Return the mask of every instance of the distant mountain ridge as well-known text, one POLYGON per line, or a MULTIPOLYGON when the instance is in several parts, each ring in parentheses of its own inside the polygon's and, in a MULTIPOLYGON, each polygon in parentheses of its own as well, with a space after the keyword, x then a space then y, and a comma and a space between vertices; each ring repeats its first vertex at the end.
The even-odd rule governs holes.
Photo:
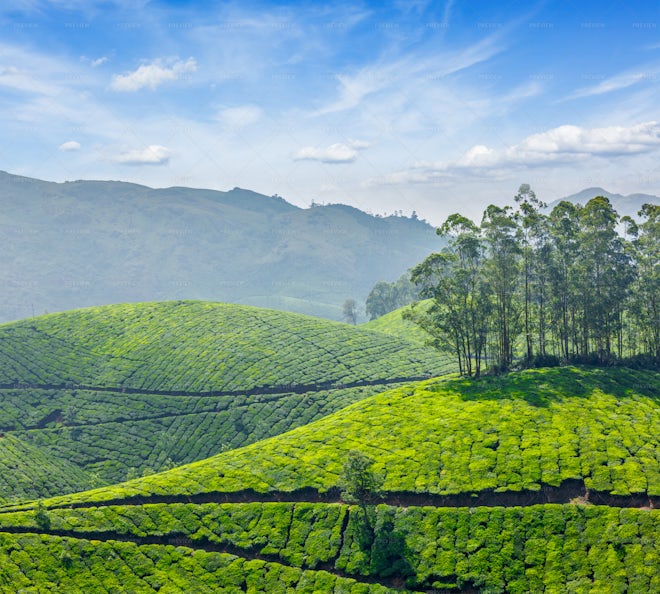
POLYGON ((417 219, 401 217, 375 217, 346 205, 327 205, 304 209, 291 204, 278 196, 267 196, 237 187, 228 192, 178 187, 154 189, 142 185, 113 181, 79 181, 55 183, 0 172, 0 227, 4 256, 0 276, 0 323, 43 313, 95 305, 155 300, 200 299, 244 303, 340 319, 342 302, 349 297, 362 301, 377 280, 392 280, 440 247, 432 226, 417 219))
POLYGON ((561 200, 583 205, 596 196, 604 196, 608 198, 618 213, 622 216, 626 215, 637 218, 637 213, 645 203, 651 203, 656 204, 660 203, 660 197, 648 194, 636 193, 625 195, 610 192, 600 187, 591 187, 571 195, 559 200, 554 201, 548 205, 549 209, 554 208, 561 200))

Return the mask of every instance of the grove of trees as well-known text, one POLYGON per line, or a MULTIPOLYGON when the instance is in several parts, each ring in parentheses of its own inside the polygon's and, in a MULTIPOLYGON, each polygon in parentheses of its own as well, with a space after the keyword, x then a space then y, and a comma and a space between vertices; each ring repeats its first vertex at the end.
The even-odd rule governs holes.
POLYGON ((406 315, 427 331, 434 346, 455 354, 461 373, 478 376, 484 369, 507 370, 516 362, 531 366, 578 362, 604 365, 627 359, 638 364, 657 367, 660 360, 660 206, 646 203, 639 212, 639 220, 619 216, 607 198, 598 195, 583 206, 562 201, 549 212, 527 184, 522 184, 515 198, 517 207, 488 206, 479 225, 459 214, 452 214, 436 232, 449 242, 439 253, 432 254, 412 270, 411 278, 418 288, 420 297, 432 299, 432 305, 425 312, 414 308, 406 315))
POLYGON ((411 281, 409 272, 407 272, 394 282, 378 281, 374 286, 367 297, 365 304, 365 310, 371 321, 392 311, 411 303, 418 297, 418 291, 415 285, 411 281))

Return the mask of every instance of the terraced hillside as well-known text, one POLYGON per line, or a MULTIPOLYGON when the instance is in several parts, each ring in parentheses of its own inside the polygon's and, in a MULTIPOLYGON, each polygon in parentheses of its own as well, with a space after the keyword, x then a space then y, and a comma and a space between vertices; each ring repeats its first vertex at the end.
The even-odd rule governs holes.
POLYGON ((0 510, 0 585, 8 592, 17 585, 28 589, 45 584, 43 591, 110 591, 120 575, 122 585, 135 592, 173 591, 284 592, 651 592, 660 590, 660 509, 660 437, 660 376, 651 372, 573 368, 530 371, 476 381, 444 379, 391 390, 288 433, 190 465, 121 485, 0 510), (375 506, 346 505, 335 487, 349 451, 360 450, 374 459, 373 471, 383 474, 383 491, 375 506))
MULTIPOLYGON (((5 476, 0 477, 1 497, 7 499, 51 495, 106 484, 199 459, 278 434, 321 417, 395 384, 446 372, 448 363, 430 349, 412 348, 409 343, 375 333, 311 317, 242 306, 200 302, 169 302, 110 306, 49 315, 0 326, 0 431, 24 447, 29 446, 57 464, 78 470, 74 475, 62 469, 62 480, 31 491, 12 490, 5 476)), ((24 465, 18 469, 30 484, 33 471, 24 465)))

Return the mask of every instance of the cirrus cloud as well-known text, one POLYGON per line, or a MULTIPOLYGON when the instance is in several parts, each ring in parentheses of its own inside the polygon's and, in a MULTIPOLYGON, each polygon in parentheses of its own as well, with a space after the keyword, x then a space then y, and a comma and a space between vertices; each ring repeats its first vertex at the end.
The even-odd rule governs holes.
POLYGON ((134 92, 146 87, 153 90, 164 83, 176 80, 197 70, 197 64, 195 58, 190 58, 186 61, 178 60, 168 65, 161 59, 156 59, 150 63, 139 66, 135 71, 119 75, 114 75, 111 84, 111 89, 120 92, 134 92))
POLYGON ((320 148, 309 146, 301 149, 293 156, 294 160, 309 160, 316 161, 328 164, 335 164, 350 163, 356 160, 359 152, 371 146, 369 142, 356 140, 350 140, 343 143, 336 143, 324 148, 320 148))
POLYGON ((125 152, 119 155, 115 160, 117 163, 129 165, 163 165, 167 164, 174 153, 166 147, 161 145, 150 145, 143 149, 138 149, 125 152))

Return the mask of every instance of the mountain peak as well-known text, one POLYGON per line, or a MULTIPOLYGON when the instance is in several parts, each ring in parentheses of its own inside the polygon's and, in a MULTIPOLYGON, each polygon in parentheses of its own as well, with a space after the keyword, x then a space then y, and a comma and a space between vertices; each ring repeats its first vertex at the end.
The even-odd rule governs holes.
POLYGON ((584 205, 590 200, 597 196, 603 196, 609 199, 617 212, 622 216, 626 215, 636 217, 638 212, 644 203, 660 203, 660 197, 648 194, 637 193, 625 195, 610 192, 601 187, 590 187, 573 194, 552 202, 547 206, 550 210, 560 202, 563 201, 584 205))

